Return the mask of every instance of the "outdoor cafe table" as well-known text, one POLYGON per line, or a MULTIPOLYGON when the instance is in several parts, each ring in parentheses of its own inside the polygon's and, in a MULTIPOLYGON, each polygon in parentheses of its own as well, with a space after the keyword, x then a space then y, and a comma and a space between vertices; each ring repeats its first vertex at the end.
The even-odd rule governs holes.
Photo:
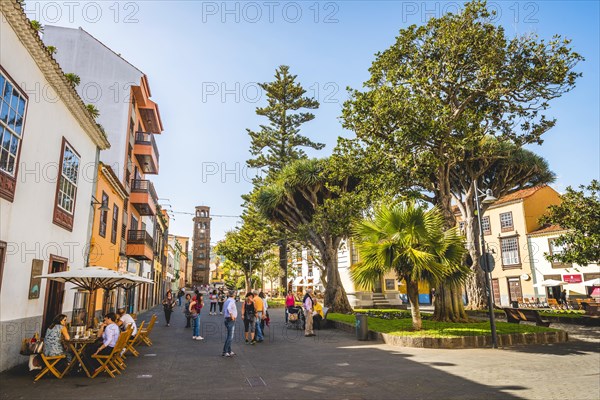
POLYGON ((68 365, 63 374, 63 376, 67 374, 75 364, 75 363, 79 362, 86 375, 91 378, 91 374, 84 362, 84 354, 86 348, 89 344, 93 344, 98 338, 94 335, 89 337, 79 338, 78 339, 72 338, 66 342, 74 355, 73 359, 71 361, 68 365))

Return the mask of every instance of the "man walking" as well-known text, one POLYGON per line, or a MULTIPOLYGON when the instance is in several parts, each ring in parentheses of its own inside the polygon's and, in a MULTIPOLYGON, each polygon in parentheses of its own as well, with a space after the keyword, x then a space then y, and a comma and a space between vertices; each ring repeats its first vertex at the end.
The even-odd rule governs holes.
POLYGON ((233 339, 234 335, 235 321, 237 317, 237 310, 236 303, 234 298, 235 294, 235 291, 231 290, 228 293, 228 297, 223 306, 224 312, 224 322, 227 330, 227 334, 226 339, 224 344, 222 356, 225 357, 231 357, 237 355, 231 350, 231 346, 233 339))
POLYGON ((264 337, 261 324, 262 320, 265 318, 264 311, 265 309, 263 300, 259 296, 256 290, 253 292, 254 298, 254 306, 256 314, 256 328, 255 326, 256 333, 255 338, 256 336, 256 342, 260 343, 264 341, 264 337))
POLYGON ((311 295, 312 289, 307 289, 306 293, 303 300, 303 304, 305 317, 305 337, 315 336, 313 329, 313 311, 314 307, 313 302, 311 295))

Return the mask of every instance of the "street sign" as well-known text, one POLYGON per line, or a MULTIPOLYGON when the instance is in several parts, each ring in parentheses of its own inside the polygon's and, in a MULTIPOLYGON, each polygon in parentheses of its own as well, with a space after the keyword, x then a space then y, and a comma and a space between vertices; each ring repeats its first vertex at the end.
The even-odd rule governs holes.
POLYGON ((486 253, 480 257, 480 265, 481 269, 485 272, 491 273, 494 269, 495 265, 495 261, 491 253, 486 253))

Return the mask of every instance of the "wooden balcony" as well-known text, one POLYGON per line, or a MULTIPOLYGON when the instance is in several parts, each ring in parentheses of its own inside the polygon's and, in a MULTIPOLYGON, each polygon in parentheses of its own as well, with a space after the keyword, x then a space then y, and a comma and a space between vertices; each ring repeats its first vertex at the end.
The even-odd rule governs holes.
POLYGON ((151 216, 156 215, 157 195, 151 181, 145 180, 141 180, 133 179, 131 182, 131 187, 130 202, 136 209, 140 215, 151 216))
POLYGON ((153 252, 153 239, 147 231, 143 230, 129 230, 127 237, 127 245, 126 256, 134 258, 140 260, 152 260, 154 255, 153 252))
POLYGON ((145 174, 158 174, 159 170, 159 154, 156 143, 154 138, 154 134, 143 132, 137 132, 135 136, 135 140, 133 152, 145 174))

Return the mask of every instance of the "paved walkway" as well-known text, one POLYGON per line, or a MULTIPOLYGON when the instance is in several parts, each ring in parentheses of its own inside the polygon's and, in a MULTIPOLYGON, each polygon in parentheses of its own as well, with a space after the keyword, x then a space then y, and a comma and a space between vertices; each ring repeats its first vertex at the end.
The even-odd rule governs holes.
MULTIPOLYGON (((234 350, 238 355, 232 358, 221 358, 221 353, 225 332, 221 316, 208 316, 206 307, 202 314, 202 335, 205 341, 191 341, 191 329, 184 329, 185 321, 180 307, 173 315, 170 328, 165 326, 161 309, 155 308, 160 317, 152 336, 154 347, 141 347, 141 357, 129 358, 127 370, 115 379, 100 377, 93 380, 83 377, 45 378, 35 384, 29 372, 19 369, 0 374, 0 399, 194 399, 203 398, 234 399, 448 399, 600 399, 600 356, 598 336, 586 332, 587 341, 577 340, 564 344, 520 347, 509 349, 436 350, 392 347, 381 343, 356 341, 354 335, 336 330, 322 330, 313 338, 304 338, 302 331, 288 330, 282 325, 283 311, 277 308, 270 313, 274 324, 267 331, 265 343, 250 346, 243 344, 241 323, 236 326, 234 350)), ((139 317, 148 320, 150 312, 139 317)))

